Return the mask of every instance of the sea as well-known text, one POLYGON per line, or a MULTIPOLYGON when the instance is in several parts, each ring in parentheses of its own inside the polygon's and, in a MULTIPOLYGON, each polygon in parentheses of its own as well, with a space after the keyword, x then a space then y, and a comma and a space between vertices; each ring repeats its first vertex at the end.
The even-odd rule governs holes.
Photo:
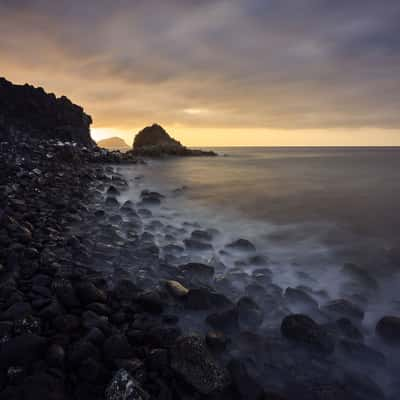
MULTIPOLYGON (((282 297, 288 288, 295 288, 307 294, 322 307, 332 301, 345 299, 364 311, 365 315, 359 326, 368 345, 380 351, 387 357, 389 366, 376 378, 393 393, 400 392, 394 373, 399 367, 400 354, 380 342, 375 333, 376 322, 385 315, 400 316, 400 214, 397 209, 400 202, 400 148, 366 147, 343 148, 303 147, 228 147, 211 149, 218 153, 218 157, 195 157, 148 160, 145 165, 124 165, 116 167, 129 183, 129 189, 121 195, 120 202, 130 200, 139 206, 142 190, 155 191, 163 195, 161 204, 151 208, 143 230, 152 235, 166 263, 178 266, 186 262, 199 262, 212 265, 216 270, 215 288, 234 300, 244 295, 256 296, 254 284, 263 286, 263 280, 268 274, 268 281, 263 290, 272 293, 268 298, 280 304, 282 297), (188 248, 186 240, 196 231, 208 232, 212 237, 210 250, 188 248), (245 252, 230 251, 229 244, 243 238, 252 243, 257 251, 251 257, 245 252), (388 382, 382 382, 382 376, 388 378, 388 382)), ((299 304, 291 304, 288 309, 277 308, 277 316, 272 315, 269 301, 262 305, 265 315, 262 330, 278 329, 283 315, 305 311, 301 299, 299 304)), ((194 318, 192 314, 184 313, 181 320, 188 318, 186 327, 192 330, 208 329, 204 325, 204 316, 194 318)), ((319 309, 312 309, 308 314, 320 323, 327 323, 319 309)), ((374 362, 370 362, 371 371, 375 373, 374 362)))

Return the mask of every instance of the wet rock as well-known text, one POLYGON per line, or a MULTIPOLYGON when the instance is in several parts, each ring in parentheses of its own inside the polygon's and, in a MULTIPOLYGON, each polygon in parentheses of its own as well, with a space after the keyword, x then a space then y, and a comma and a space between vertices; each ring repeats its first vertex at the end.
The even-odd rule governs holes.
POLYGON ((99 329, 106 334, 110 332, 111 331, 111 327, 109 323, 108 318, 104 316, 101 316, 91 311, 85 311, 82 315, 82 326, 88 330, 92 329, 93 328, 97 328, 99 329))
POLYGON ((334 349, 334 342, 326 330, 315 322, 308 316, 300 314, 293 314, 284 318, 281 325, 281 332, 283 336, 292 341, 308 345, 325 353, 332 353, 334 349))
POLYGON ((6 344, 2 344, 0 348, 0 368, 3 369, 13 365, 26 365, 40 357, 45 347, 47 342, 45 338, 32 334, 24 334, 9 340, 6 344))
POLYGON ((377 282, 365 269, 361 268, 354 264, 350 263, 346 263, 342 268, 342 272, 354 280, 356 284, 361 284, 364 288, 372 290, 377 290, 379 286, 377 282))
POLYGON ((1 321, 0 324, 0 345, 3 343, 7 342, 11 337, 13 334, 13 329, 14 325, 13 322, 9 321, 1 321))
POLYGON ((129 358, 132 352, 132 349, 125 335, 121 334, 117 334, 110 337, 104 342, 103 349, 104 358, 109 361, 113 361, 119 359, 129 358))
POLYGON ((262 387, 255 378, 251 376, 244 362, 237 360, 233 360, 229 363, 228 368, 230 372, 234 386, 239 393, 242 399, 255 400, 260 400, 265 392, 262 387))
POLYGON ((40 335, 41 331, 41 319, 37 318, 30 315, 24 318, 15 320, 14 323, 14 333, 16 336, 21 335, 25 333, 40 335))
POLYGON ((30 304, 25 302, 21 302, 14 304, 7 309, 7 310, 0 314, 0 319, 3 320, 14 320, 23 318, 29 316, 32 312, 32 308, 30 304))
POLYGON ((118 299, 122 300, 126 300, 128 301, 133 299, 136 295, 138 290, 137 287, 131 280, 127 279, 122 279, 118 280, 114 288, 114 294, 118 299))
POLYGON ((248 240, 240 238, 226 245, 227 248, 229 249, 246 252, 252 252, 256 251, 256 249, 254 245, 248 240))
POLYGON ((68 350, 68 360, 71 365, 75 367, 82 363, 85 359, 92 358, 99 360, 100 358, 100 353, 97 347, 90 342, 86 340, 80 340, 74 343, 68 350))
POLYGON ((109 207, 119 207, 119 203, 118 201, 115 197, 107 196, 105 200, 105 205, 109 207))
POLYGON ((185 239, 184 242, 186 248, 190 250, 199 251, 209 251, 213 249, 213 247, 211 244, 203 242, 203 241, 192 239, 185 239))
POLYGON ((202 288, 195 288, 189 290, 186 298, 185 306, 189 309, 196 310, 205 310, 209 309, 213 306, 212 301, 212 295, 208 289, 202 288))
POLYGON ((64 314, 57 317, 53 320, 53 325, 56 330, 61 333, 65 333, 70 334, 76 331, 80 328, 80 320, 77 316, 69 314, 64 314))
POLYGON ((381 366, 385 364, 385 357, 379 352, 362 343, 348 340, 340 340, 338 344, 338 349, 353 361, 355 360, 361 363, 367 363, 381 366))
POLYGON ((80 300, 83 304, 88 304, 96 302, 103 303, 107 302, 107 295, 103 291, 99 289, 90 281, 85 281, 87 282, 82 282, 78 283, 75 287, 78 296, 80 300))
POLYGON ((163 250, 165 254, 178 256, 182 254, 184 252, 184 248, 181 246, 170 244, 163 247, 163 250))
POLYGON ((51 320, 60 315, 63 311, 58 302, 53 302, 40 310, 39 315, 42 318, 46 320, 51 320))
POLYGON ((168 367, 169 361, 168 351, 165 349, 153 349, 149 352, 148 361, 149 365, 152 370, 160 371, 164 370, 168 367))
POLYGON ((91 328, 85 337, 85 341, 86 340, 96 345, 100 345, 103 344, 105 340, 105 336, 103 332, 98 328, 96 327, 92 327, 94 328, 91 328))
POLYGON ((54 286, 56 295, 60 303, 68 309, 76 308, 80 306, 80 302, 76 294, 75 290, 70 282, 66 281, 58 281, 54 286))
POLYGON ((339 316, 343 316, 352 319, 361 321, 364 317, 364 311, 359 307, 347 300, 343 299, 338 299, 329 302, 324 305, 321 309, 322 310, 339 316))
POLYGON ((171 280, 167 280, 166 282, 165 280, 165 285, 170 293, 175 297, 178 298, 182 298, 186 296, 188 294, 189 290, 180 283, 177 281, 171 280))
POLYGON ((142 208, 141 207, 138 211, 138 214, 144 218, 148 218, 152 217, 152 213, 151 210, 146 209, 142 208))
POLYGON ((189 290, 185 300, 185 307, 189 309, 196 310, 205 310, 213 308, 225 308, 235 306, 227 297, 222 294, 215 292, 210 289, 206 288, 194 288, 189 290))
POLYGON ((144 310, 148 312, 157 314, 162 312, 164 307, 164 303, 160 295, 157 291, 152 290, 148 290, 137 295, 135 299, 136 303, 138 303, 143 309, 144 310))
POLYGON ((185 278, 192 279, 197 279, 201 281, 208 281, 212 279, 214 275, 214 268, 208 265, 200 263, 187 263, 179 266, 179 270, 184 274, 185 278))
POLYGON ((213 238, 213 235, 208 231, 198 230, 194 230, 191 234, 191 239, 198 241, 211 242, 213 238))
POLYGON ((145 190, 143 190, 140 195, 141 199, 140 205, 156 206, 161 204, 161 200, 165 197, 163 195, 157 192, 145 190))
POLYGON ((120 195, 120 191, 114 186, 110 186, 107 191, 108 192, 106 192, 108 196, 118 196, 120 195))
POLYGON ((362 341, 363 339, 363 335, 359 328, 352 323, 349 319, 345 318, 341 318, 336 321, 336 324, 340 331, 343 335, 344 336, 350 339, 358 341, 362 341))
POLYGON ((250 329, 248 330, 257 329, 261 325, 264 317, 262 309, 249 297, 243 297, 237 302, 237 306, 239 326, 243 329, 250 329))
POLYGON ((376 331, 377 335, 381 337, 386 343, 393 345, 400 346, 400 317, 392 316, 385 316, 379 320, 376 326, 376 331))
POLYGON ((56 378, 56 377, 44 372, 36 372, 34 375, 30 376, 25 380, 22 388, 23 398, 25 400, 35 400, 39 399, 44 400, 69 400, 69 396, 66 391, 66 389, 62 380, 56 378))
POLYGON ((78 375, 81 381, 85 382, 94 383, 103 381, 104 378, 107 378, 107 372, 103 366, 100 362, 91 358, 88 358, 81 363, 78 370, 78 375))
POLYGON ((239 329, 238 311, 235 307, 230 309, 219 312, 213 313, 207 316, 206 322, 215 329, 219 330, 223 332, 230 332, 235 331, 239 329))
POLYGON ((109 307, 106 305, 102 303, 98 303, 94 302, 96 303, 91 303, 87 305, 86 309, 92 311, 95 313, 101 316, 109 316, 111 312, 109 307))
POLYGON ((212 351, 217 352, 221 352, 225 350, 227 346, 230 341, 222 332, 216 331, 209 331, 206 336, 205 340, 207 345, 212 351))
POLYGON ((303 291, 304 290, 289 287, 285 290, 284 297, 285 299, 289 304, 301 307, 316 308, 318 308, 318 304, 310 295, 303 291))
POLYGON ((61 345, 57 344, 52 344, 49 348, 47 352, 46 359, 46 361, 50 367, 62 369, 64 365, 65 353, 64 349, 61 345))
POLYGON ((209 394, 226 388, 230 383, 230 377, 228 371, 217 363, 207 349, 203 340, 197 336, 185 336, 178 339, 171 353, 172 356, 171 365, 174 371, 198 391, 203 394, 209 394))
POLYGON ((105 400, 150 400, 150 396, 132 376, 124 369, 119 369, 115 374, 108 386, 105 392, 105 400))

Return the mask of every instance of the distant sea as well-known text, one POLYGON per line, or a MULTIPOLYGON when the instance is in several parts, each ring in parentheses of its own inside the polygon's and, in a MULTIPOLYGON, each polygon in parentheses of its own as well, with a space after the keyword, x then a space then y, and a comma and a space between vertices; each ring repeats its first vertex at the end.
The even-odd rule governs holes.
POLYGON ((214 149, 220 157, 174 158, 159 161, 155 160, 144 166, 123 167, 132 181, 136 177, 137 192, 126 195, 133 197, 143 188, 151 188, 167 195, 164 212, 168 212, 182 222, 188 220, 193 221, 203 227, 215 228, 225 233, 226 240, 242 237, 252 240, 276 265, 298 264, 305 267, 315 265, 322 268, 332 266, 336 269, 346 262, 352 262, 376 272, 390 274, 399 271, 400 261, 400 148, 364 147, 351 148, 295 147, 228 147, 214 149))

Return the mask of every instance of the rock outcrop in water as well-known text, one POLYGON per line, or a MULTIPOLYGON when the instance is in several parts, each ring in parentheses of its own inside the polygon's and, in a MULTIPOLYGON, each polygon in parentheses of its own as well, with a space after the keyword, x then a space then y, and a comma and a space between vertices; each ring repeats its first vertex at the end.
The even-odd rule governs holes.
POLYGON ((146 127, 135 136, 132 152, 142 156, 152 157, 175 156, 214 156, 217 154, 211 151, 205 151, 189 149, 173 138, 158 124, 153 124, 153 125, 146 127))
POLYGON ((113 150, 127 150, 130 148, 129 147, 125 141, 121 138, 117 137, 110 137, 112 138, 108 138, 101 140, 100 139, 97 143, 98 146, 108 149, 113 150))
POLYGON ((0 78, 0 140, 20 142, 26 138, 43 139, 55 139, 63 141, 68 141, 83 145, 93 147, 94 143, 90 135, 90 125, 92 121, 91 117, 85 113, 82 107, 74 104, 65 96, 58 98, 53 94, 46 93, 43 88, 36 88, 28 84, 22 85, 15 85, 3 78, 0 78))

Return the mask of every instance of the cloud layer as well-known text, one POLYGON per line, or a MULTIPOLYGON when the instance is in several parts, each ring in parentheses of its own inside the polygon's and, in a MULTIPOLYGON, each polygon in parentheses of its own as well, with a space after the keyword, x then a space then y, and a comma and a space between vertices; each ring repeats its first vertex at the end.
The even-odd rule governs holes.
POLYGON ((400 3, 396 0, 377 1, 373 0, 191 0, 114 0, 60 1, 44 0, 3 0, 0 4, 0 74, 20 82, 29 81, 61 94, 65 94, 83 105, 93 116, 97 126, 130 129, 155 120, 166 124, 208 128, 329 129, 365 128, 398 129, 400 125, 400 3))

